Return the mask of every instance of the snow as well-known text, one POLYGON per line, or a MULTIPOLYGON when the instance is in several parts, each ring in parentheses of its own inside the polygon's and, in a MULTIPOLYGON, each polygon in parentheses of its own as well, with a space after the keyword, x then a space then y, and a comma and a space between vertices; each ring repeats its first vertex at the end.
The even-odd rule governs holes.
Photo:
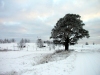
POLYGON ((100 75, 100 63, 99 65, 100 61, 100 51, 99 53, 97 52, 93 52, 87 53, 79 52, 81 53, 77 53, 77 59, 74 64, 75 64, 75 68, 77 69, 74 70, 72 75, 76 74, 81 75, 100 75))
MULTIPOLYGON (((48 54, 48 51, 47 53, 42 51, 40 52, 41 51, 35 52, 18 51, 10 52, 12 51, 8 52, 0 52, 0 67, 1 65, 0 69, 0 73, 8 72, 14 70, 15 71, 19 71, 21 68, 22 70, 26 68, 24 67, 30 67, 36 65, 34 64, 38 64, 36 63, 46 55, 48 54)), ((49 52, 49 55, 51 53, 53 52, 49 52)))
POLYGON ((46 47, 42 48, 37 48, 36 44, 34 43, 30 43, 26 44, 26 48, 23 48, 23 50, 21 50, 18 48, 16 43, 12 43, 10 44, 0 44, 0 75, 100 75, 100 45, 77 45, 73 46, 73 45, 69 47, 70 49, 69 53, 68 51, 66 51, 56 52, 55 50, 63 50, 64 47, 62 46, 56 46, 54 50, 52 47, 52 46, 50 47, 46 45, 46 47))
POLYGON ((94 52, 84 54, 81 52, 77 53, 79 52, 72 52, 70 56, 64 60, 54 62, 50 62, 50 63, 37 66, 30 70, 22 74, 23 75, 29 75, 27 74, 34 75, 100 75, 100 66, 99 62, 100 64, 100 58, 99 60, 100 56, 100 53, 92 53, 94 52))
POLYGON ((17 43, 3 43, 1 44, 0 45, 0 50, 18 50, 17 43))
POLYGON ((26 74, 35 75, 65 75, 66 73, 66 75, 71 73, 71 72, 74 68, 73 67, 73 63, 75 62, 72 62, 76 59, 75 58, 74 56, 76 55, 74 54, 75 55, 70 55, 72 56, 68 57, 69 58, 64 60, 52 62, 46 64, 40 65, 37 66, 32 69, 35 71, 30 72, 32 71, 26 71, 28 72, 21 74, 24 75, 28 75, 26 74), (72 57, 74 57, 73 59, 72 57), (72 59, 70 59, 71 57, 72 59))

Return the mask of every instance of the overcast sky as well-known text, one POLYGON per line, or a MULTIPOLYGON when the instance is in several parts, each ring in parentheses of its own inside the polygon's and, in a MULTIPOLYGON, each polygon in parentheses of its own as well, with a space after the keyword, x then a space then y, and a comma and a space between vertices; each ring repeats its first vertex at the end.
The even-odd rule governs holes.
POLYGON ((44 40, 49 39, 51 32, 51 30, 55 25, 58 20, 66 14, 70 13, 73 14, 79 14, 81 17, 81 21, 82 19, 84 24, 85 22, 85 24, 84 28, 89 31, 90 37, 89 39, 84 39, 78 42, 83 43, 87 42, 91 43, 95 42, 96 43, 100 43, 100 0, 0 0, 0 39, 4 39, 6 38, 10 39, 13 38, 17 40, 20 40, 22 38, 26 38, 31 40, 34 41, 38 38, 37 37, 42 39, 44 40))

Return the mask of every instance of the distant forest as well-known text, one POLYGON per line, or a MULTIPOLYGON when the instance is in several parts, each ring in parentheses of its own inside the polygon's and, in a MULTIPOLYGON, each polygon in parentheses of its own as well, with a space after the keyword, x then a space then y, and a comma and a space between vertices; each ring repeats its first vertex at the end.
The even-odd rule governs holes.
MULTIPOLYGON (((0 43, 15 43, 17 41, 14 39, 0 39, 0 43)), ((31 41, 28 39, 23 39, 23 38, 19 41, 23 41, 25 43, 29 43, 31 41)))

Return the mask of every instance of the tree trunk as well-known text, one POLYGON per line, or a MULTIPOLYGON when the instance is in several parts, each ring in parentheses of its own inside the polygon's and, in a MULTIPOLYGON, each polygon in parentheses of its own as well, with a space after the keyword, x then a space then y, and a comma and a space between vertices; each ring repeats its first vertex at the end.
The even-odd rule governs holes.
POLYGON ((65 38, 65 52, 67 50, 68 52, 69 48, 69 40, 68 36, 66 40, 65 38))

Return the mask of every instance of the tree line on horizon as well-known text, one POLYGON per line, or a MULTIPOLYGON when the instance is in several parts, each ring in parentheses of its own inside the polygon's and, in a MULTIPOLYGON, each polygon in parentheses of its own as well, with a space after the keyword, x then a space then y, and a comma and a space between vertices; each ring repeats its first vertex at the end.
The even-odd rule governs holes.
POLYGON ((0 39, 0 43, 15 43, 16 42, 15 39, 0 39))
MULTIPOLYGON (((14 39, 0 39, 0 43, 16 43, 16 40, 14 39)), ((28 39, 23 39, 23 38, 18 42, 29 43, 30 43, 30 40, 28 39)))

